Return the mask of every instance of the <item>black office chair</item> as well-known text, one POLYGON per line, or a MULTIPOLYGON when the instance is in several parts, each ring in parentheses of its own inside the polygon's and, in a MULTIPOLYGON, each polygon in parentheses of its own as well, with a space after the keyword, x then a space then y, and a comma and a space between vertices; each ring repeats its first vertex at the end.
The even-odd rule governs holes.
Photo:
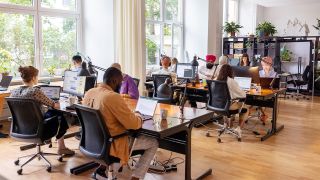
POLYGON ((95 87, 97 78, 96 76, 87 76, 86 79, 85 87, 85 91, 91 90, 90 89, 95 87))
POLYGON ((241 112, 242 113, 246 113, 247 109, 242 108, 235 110, 230 110, 230 105, 237 100, 245 100, 243 99, 231 99, 231 98, 228 87, 227 82, 223 81, 209 80, 206 82, 208 83, 209 97, 207 105, 207 109, 213 111, 217 114, 223 116, 223 124, 217 123, 216 124, 222 128, 217 131, 219 132, 217 141, 220 143, 221 141, 221 135, 226 132, 237 137, 238 141, 241 141, 241 134, 236 133, 230 126, 231 124, 231 116, 232 116, 241 112))
MULTIPOLYGON (((109 174, 113 172, 112 164, 120 162, 120 159, 109 155, 112 142, 116 139, 125 136, 129 133, 124 133, 113 137, 111 136, 103 118, 98 109, 97 110, 80 105, 76 105, 76 110, 82 129, 82 134, 80 142, 80 146, 79 148, 82 153, 87 156, 99 160, 101 160, 108 166, 109 174)), ((97 176, 99 167, 93 174, 92 178, 96 179, 96 174, 97 176)), ((109 178, 112 179, 114 178, 109 178)))
POLYGON ((24 163, 17 172, 20 176, 22 173, 22 168, 27 164, 37 157, 44 160, 48 165, 46 171, 51 172, 52 165, 44 156, 51 155, 60 156, 58 160, 62 163, 62 156, 57 154, 51 153, 46 153, 42 152, 40 147, 53 137, 47 139, 43 139, 43 122, 46 120, 57 118, 57 116, 46 119, 44 119, 41 111, 40 104, 33 100, 29 99, 18 98, 14 98, 8 97, 10 98, 6 98, 8 105, 12 115, 12 122, 10 136, 15 139, 20 141, 34 143, 37 147, 37 153, 26 156, 20 157, 15 161, 15 165, 19 165, 20 158, 32 157, 24 163))
POLYGON ((139 87, 140 79, 136 78, 133 78, 134 82, 135 83, 137 87, 139 87))
POLYGON ((310 72, 311 66, 309 65, 307 65, 303 73, 304 74, 301 74, 301 70, 296 74, 292 74, 290 75, 292 79, 293 80, 288 81, 287 84, 293 84, 295 88, 296 93, 291 95, 291 96, 296 98, 296 100, 299 100, 299 97, 302 96, 304 100, 305 99, 309 100, 310 98, 301 93, 302 87, 303 86, 308 85, 310 79, 308 78, 312 77, 309 75, 311 74, 310 72))
POLYGON ((158 94, 157 94, 159 86, 164 83, 167 78, 169 78, 172 83, 172 79, 170 75, 165 75, 155 74, 157 75, 152 75, 153 79, 154 88, 153 93, 153 99, 158 100, 159 103, 171 104, 173 101, 173 92, 170 96, 166 97, 158 97, 158 94))

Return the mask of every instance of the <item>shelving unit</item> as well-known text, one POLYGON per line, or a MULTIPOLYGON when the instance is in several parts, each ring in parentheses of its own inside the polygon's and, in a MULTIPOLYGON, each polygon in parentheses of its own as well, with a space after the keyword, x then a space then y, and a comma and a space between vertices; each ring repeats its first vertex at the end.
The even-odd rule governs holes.
POLYGON ((263 37, 265 38, 257 37, 227 37, 223 38, 223 54, 225 55, 239 57, 244 53, 247 53, 252 60, 256 55, 261 55, 261 57, 268 56, 269 54, 273 54, 274 60, 274 65, 277 71, 282 71, 282 67, 281 67, 283 63, 291 63, 289 62, 281 62, 280 55, 281 43, 301 42, 305 42, 310 43, 310 47, 309 56, 310 57, 309 64, 312 68, 311 72, 313 77, 308 86, 314 95, 320 95, 320 61, 319 46, 320 48, 319 40, 320 36, 272 36, 268 37, 263 37), (234 48, 234 44, 241 46, 242 44, 242 48, 234 48))

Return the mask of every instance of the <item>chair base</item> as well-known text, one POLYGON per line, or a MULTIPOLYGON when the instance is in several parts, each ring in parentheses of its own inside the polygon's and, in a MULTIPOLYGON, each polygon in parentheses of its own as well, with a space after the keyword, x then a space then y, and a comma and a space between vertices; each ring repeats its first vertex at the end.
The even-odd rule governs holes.
POLYGON ((45 156, 59 156, 58 160, 61 162, 63 161, 63 159, 61 155, 53 153, 45 153, 41 151, 40 146, 42 145, 38 144, 37 145, 37 152, 38 153, 25 156, 19 157, 15 162, 14 161, 15 165, 19 165, 20 159, 28 157, 30 157, 25 163, 21 165, 19 170, 16 172, 20 175, 22 175, 23 168, 22 170, 22 168, 36 158, 41 159, 43 159, 46 163, 48 165, 46 169, 49 172, 51 172, 52 166, 51 164, 45 156))
POLYGON ((241 133, 236 132, 230 125, 231 125, 231 118, 224 118, 224 122, 223 125, 219 123, 213 123, 216 125, 220 127, 220 129, 218 129, 218 137, 217 142, 221 143, 222 142, 221 137, 222 134, 229 134, 236 137, 239 142, 243 141, 242 140, 241 137, 241 133))

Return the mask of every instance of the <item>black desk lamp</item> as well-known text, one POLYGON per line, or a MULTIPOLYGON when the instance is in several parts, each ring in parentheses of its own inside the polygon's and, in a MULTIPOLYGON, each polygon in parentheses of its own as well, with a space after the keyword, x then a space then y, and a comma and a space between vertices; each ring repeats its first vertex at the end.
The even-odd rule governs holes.
POLYGON ((157 97, 160 98, 169 98, 167 99, 171 98, 172 92, 172 90, 170 84, 172 83, 170 79, 168 78, 167 78, 164 83, 160 85, 157 89, 157 97))

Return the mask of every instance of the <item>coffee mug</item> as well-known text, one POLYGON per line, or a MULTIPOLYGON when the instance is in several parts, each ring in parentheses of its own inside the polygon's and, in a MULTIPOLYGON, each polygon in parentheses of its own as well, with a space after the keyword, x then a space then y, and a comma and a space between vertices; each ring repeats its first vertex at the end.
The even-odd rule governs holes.
POLYGON ((76 97, 72 96, 70 97, 69 98, 69 104, 71 105, 75 104, 76 100, 76 97))
POLYGON ((160 109, 160 112, 161 120, 166 119, 167 119, 168 110, 164 109, 160 109))
POLYGON ((258 93, 261 93, 262 88, 260 87, 262 86, 256 86, 256 89, 258 93))

